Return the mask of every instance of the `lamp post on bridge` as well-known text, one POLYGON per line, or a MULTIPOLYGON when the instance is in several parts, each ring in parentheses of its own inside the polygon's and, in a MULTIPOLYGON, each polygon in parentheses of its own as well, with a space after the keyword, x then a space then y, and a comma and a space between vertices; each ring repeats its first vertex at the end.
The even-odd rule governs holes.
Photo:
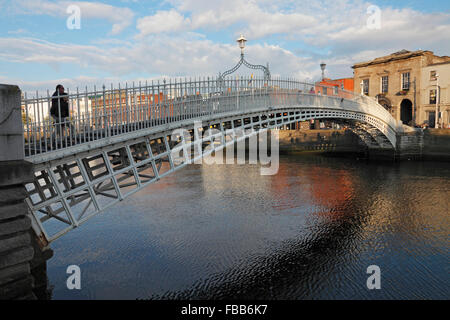
POLYGON ((245 60, 244 53, 245 45, 248 40, 241 34, 241 35, 236 41, 238 44, 241 50, 241 57, 239 62, 232 68, 228 70, 223 73, 219 73, 219 80, 222 84, 225 78, 225 77, 233 73, 239 69, 242 64, 251 69, 258 69, 263 71, 264 73, 264 80, 268 82, 271 78, 271 76, 268 63, 267 62, 267 66, 259 65, 255 65, 251 64, 245 60))
POLYGON ((322 72, 322 81, 326 80, 325 79, 325 73, 326 65, 323 61, 320 65, 322 72))
POLYGON ((244 55, 245 44, 248 40, 241 34, 239 38, 238 37, 237 41, 241 50, 241 56, 245 56, 244 55))

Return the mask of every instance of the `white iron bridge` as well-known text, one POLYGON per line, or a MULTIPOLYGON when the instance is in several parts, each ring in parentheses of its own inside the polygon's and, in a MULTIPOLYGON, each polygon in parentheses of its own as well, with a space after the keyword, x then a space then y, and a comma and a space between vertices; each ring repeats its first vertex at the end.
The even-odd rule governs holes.
POLYGON ((44 98, 37 93, 30 99, 27 95, 21 100, 24 113, 25 160, 34 163, 35 181, 27 185, 28 197, 26 201, 30 210, 33 228, 44 246, 84 223, 92 217, 152 183, 200 158, 271 129, 279 129, 298 122, 314 119, 326 119, 343 122, 362 138, 368 147, 395 150, 397 146, 397 135, 402 132, 402 125, 386 110, 373 99, 334 87, 323 87, 290 79, 276 79, 245 77, 227 78, 221 77, 215 78, 180 79, 141 83, 116 88, 103 86, 100 90, 68 92, 65 96, 52 97, 48 91, 44 98), (50 115, 52 99, 56 100, 59 110, 64 100, 69 104, 70 117, 53 119, 50 115), (184 134, 174 135, 176 129, 182 129, 189 134, 188 140, 184 134), (214 134, 204 135, 209 128, 215 128, 214 134), (175 155, 182 155, 182 160, 175 161, 175 155), (196 153, 188 152, 194 148, 200 151, 196 153))

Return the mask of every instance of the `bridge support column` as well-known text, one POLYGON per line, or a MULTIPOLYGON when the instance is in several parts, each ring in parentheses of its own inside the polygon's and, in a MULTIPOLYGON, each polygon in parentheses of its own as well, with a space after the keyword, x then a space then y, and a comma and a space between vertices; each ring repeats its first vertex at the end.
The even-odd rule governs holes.
POLYGON ((24 201, 27 195, 25 184, 33 181, 34 173, 32 164, 24 160, 24 140, 21 111, 21 92, 17 86, 0 85, 0 299, 36 299, 33 292, 35 280, 32 274, 32 265, 40 264, 34 259, 37 242, 35 234, 32 228, 27 206, 24 201))
POLYGON ((11 299, 32 296, 32 291, 34 282, 31 273, 31 268, 30 264, 34 256, 34 249, 32 243, 32 239, 33 235, 27 207, 24 201, 26 194, 24 183, 32 181, 32 166, 24 161, 8 161, 4 162, 0 162, 0 299, 11 299))

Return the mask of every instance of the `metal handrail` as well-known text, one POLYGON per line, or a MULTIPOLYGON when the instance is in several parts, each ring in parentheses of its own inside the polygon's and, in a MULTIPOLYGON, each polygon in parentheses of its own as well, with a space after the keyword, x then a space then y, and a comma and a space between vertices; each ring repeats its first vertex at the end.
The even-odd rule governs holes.
POLYGON ((390 130, 385 130, 387 135, 398 129, 397 121, 377 102, 367 97, 344 90, 339 87, 332 87, 298 81, 294 79, 274 79, 246 77, 227 78, 217 77, 205 77, 196 79, 174 79, 134 84, 129 87, 127 83, 124 88, 119 86, 90 91, 86 87, 83 93, 77 90, 55 98, 67 98, 71 115, 67 118, 52 119, 50 112, 52 98, 49 91, 44 97, 37 92, 30 99, 26 93, 22 101, 22 109, 24 113, 25 158, 67 148, 73 146, 170 123, 235 111, 249 111, 257 108, 275 106, 292 106, 296 105, 313 106, 320 108, 341 108, 366 113, 378 118, 384 124, 379 128, 390 127, 390 130))

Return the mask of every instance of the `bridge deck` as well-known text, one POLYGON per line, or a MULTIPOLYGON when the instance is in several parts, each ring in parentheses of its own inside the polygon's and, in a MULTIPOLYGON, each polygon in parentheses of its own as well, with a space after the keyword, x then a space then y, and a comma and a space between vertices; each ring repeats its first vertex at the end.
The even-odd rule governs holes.
POLYGON ((391 133, 397 129, 397 123, 386 110, 368 97, 362 97, 338 88, 326 88, 291 80, 241 79, 237 81, 231 80, 205 80, 200 81, 174 82, 121 89, 115 89, 72 94, 64 96, 26 99, 22 100, 22 107, 25 111, 24 117, 25 157, 31 160, 37 156, 73 147, 79 145, 130 133, 196 118, 214 117, 234 111, 246 112, 264 107, 290 106, 326 108, 333 107, 341 110, 356 111, 369 114, 380 122, 373 125, 382 131, 392 143, 394 139, 391 133), (67 99, 71 112, 70 118, 53 120, 49 115, 51 103, 56 100, 60 109, 62 99, 67 99))

